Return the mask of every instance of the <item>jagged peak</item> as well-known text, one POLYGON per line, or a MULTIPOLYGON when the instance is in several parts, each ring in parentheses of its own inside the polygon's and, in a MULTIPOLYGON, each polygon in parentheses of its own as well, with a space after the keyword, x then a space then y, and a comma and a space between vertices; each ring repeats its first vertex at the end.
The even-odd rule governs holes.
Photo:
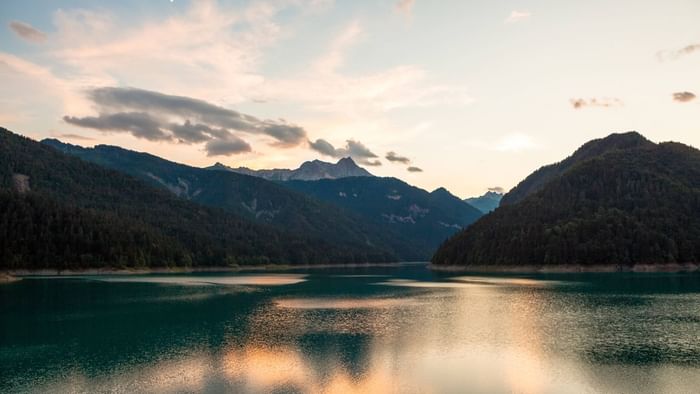
POLYGON ((338 160, 337 165, 343 164, 357 166, 356 162, 350 157, 348 156, 349 157, 344 157, 338 160))

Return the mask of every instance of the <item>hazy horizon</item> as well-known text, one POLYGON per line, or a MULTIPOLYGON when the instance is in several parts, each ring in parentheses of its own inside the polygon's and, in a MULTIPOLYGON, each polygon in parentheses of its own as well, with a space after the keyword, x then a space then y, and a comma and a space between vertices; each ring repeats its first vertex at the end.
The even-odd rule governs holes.
POLYGON ((11 0, 0 3, 0 82, 11 95, 0 98, 0 125, 36 139, 53 138, 80 145, 112 144, 200 167, 216 163, 254 168, 296 168, 305 160, 335 161, 349 155, 375 175, 393 176, 429 190, 442 186, 461 197, 477 196, 498 185, 508 190, 538 167, 561 160, 586 141, 633 129, 655 142, 673 140, 700 147, 700 101, 695 96, 700 90, 700 25, 696 24, 700 3, 692 1, 547 2, 543 1, 471 2, 430 2, 418 0, 340 2, 322 0, 185 2, 180 0, 143 2, 49 1, 28 2, 11 0))

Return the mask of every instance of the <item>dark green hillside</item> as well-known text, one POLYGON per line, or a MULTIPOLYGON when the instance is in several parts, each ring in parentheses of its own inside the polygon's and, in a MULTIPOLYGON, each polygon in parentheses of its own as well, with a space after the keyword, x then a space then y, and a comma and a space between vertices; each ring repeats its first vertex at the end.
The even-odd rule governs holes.
POLYGON ((590 141, 583 145, 570 156, 560 162, 542 167, 523 180, 518 185, 503 196, 500 202, 501 206, 517 203, 529 195, 539 191, 546 183, 560 175, 578 163, 605 153, 617 150, 624 149, 647 146, 651 146, 654 144, 636 132, 626 132, 628 133, 613 134, 605 138, 590 141))
POLYGON ((252 223, 235 215, 189 202, 131 177, 64 154, 48 146, 0 129, 0 230, 2 246, 0 268, 74 268, 112 266, 218 266, 230 264, 356 262, 392 260, 394 255, 376 248, 333 244, 299 234, 291 235, 266 226, 252 223))
POLYGON ((459 230, 471 224, 483 214, 442 188, 437 189, 431 193, 407 184, 395 178, 363 177, 346 178, 311 181, 293 181, 282 183, 288 187, 324 201, 334 204, 364 216, 367 220, 387 226, 413 243, 426 249, 435 250, 439 244, 459 230))
POLYGON ((180 197, 207 206, 222 209, 259 223, 269 225, 286 232, 324 241, 360 253, 381 253, 405 260, 429 258, 435 248, 417 247, 388 228, 371 223, 356 215, 261 178, 225 171, 215 171, 174 163, 149 154, 136 152, 113 146, 99 145, 94 148, 86 148, 62 143, 56 140, 44 140, 43 143, 84 160, 131 175, 162 189, 167 190, 180 197))
POLYGON ((654 144, 638 137, 641 143, 605 152, 574 164, 518 203, 502 206, 444 244, 433 257, 434 264, 483 265, 613 264, 630 265, 638 263, 696 263, 700 261, 700 151, 678 143, 654 144))

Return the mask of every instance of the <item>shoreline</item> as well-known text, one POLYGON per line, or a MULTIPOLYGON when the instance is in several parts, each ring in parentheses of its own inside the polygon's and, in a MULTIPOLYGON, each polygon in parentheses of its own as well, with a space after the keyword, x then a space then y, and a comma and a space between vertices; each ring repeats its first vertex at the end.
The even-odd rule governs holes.
POLYGON ((0 284, 4 284, 11 283, 21 280, 21 279, 11 274, 4 272, 0 272, 0 284))
POLYGON ((694 272, 700 270, 700 264, 696 263, 691 263, 647 264, 621 265, 617 264, 605 265, 584 265, 576 264, 568 265, 564 264, 560 265, 546 265, 542 266, 532 265, 477 265, 473 266, 455 265, 437 265, 430 263, 428 268, 435 271, 444 272, 449 272, 500 273, 616 273, 620 272, 641 273, 651 273, 666 272, 670 273, 679 272, 694 272))
POLYGON ((351 268, 396 267, 410 265, 428 265, 428 262, 395 262, 393 263, 365 263, 302 265, 270 264, 266 265, 254 266, 214 267, 177 267, 169 268, 165 267, 134 269, 94 268, 71 270, 43 269, 32 270, 28 269, 22 269, 8 270, 0 272, 0 283, 4 282, 5 277, 9 283, 19 280, 23 277, 48 276, 104 275, 132 275, 165 274, 210 273, 229 273, 259 271, 283 271, 320 269, 351 268))

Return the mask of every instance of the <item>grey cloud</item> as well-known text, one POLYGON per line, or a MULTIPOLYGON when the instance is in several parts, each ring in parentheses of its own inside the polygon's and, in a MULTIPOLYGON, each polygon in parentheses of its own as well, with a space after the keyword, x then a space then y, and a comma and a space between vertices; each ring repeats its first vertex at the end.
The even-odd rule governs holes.
POLYGON ((208 126, 200 124, 192 124, 188 119, 183 125, 172 123, 169 128, 172 132, 174 136, 184 142, 191 142, 195 143, 207 141, 210 139, 210 135, 212 129, 208 126))
POLYGON ((275 145, 290 146, 294 146, 299 144, 299 142, 304 140, 306 136, 306 133, 304 129, 298 126, 288 124, 283 120, 276 123, 271 121, 266 121, 263 127, 264 133, 274 138, 279 142, 275 145))
POLYGON ((334 157, 338 157, 338 154, 335 148, 327 141, 323 139, 317 139, 315 142, 309 141, 309 146, 314 150, 324 155, 334 157))
POLYGON ((372 166, 380 166, 381 162, 378 160, 371 160, 379 157, 363 144, 361 142, 353 140, 347 140, 345 147, 340 148, 336 148, 326 140, 322 139, 317 139, 315 142, 309 141, 309 146, 314 150, 324 155, 336 158, 351 157, 356 160, 361 164, 372 166))
POLYGON ((45 33, 39 30, 28 24, 22 22, 16 21, 12 21, 9 25, 10 29, 17 35, 21 38, 27 41, 34 43, 42 43, 46 41, 47 37, 45 33))
POLYGON ((372 152, 364 145, 361 142, 353 140, 347 140, 347 144, 346 149, 349 155, 353 157, 362 158, 377 158, 378 156, 372 152))
POLYGON ((255 117, 215 105, 202 100, 181 96, 168 95, 157 92, 133 88, 104 87, 89 90, 87 95, 97 106, 101 115, 81 118, 69 116, 63 117, 66 122, 77 126, 105 131, 127 132, 137 137, 152 140, 170 140, 182 143, 204 143, 208 155, 226 155, 251 151, 251 146, 236 133, 266 135, 272 138, 274 146, 291 147, 306 141, 306 132, 302 127, 291 124, 283 119, 275 120, 261 120, 255 117))
POLYGON ((412 172, 423 172, 423 170, 421 168, 413 166, 409 166, 408 168, 407 166, 407 171, 412 172))
POLYGON ((673 98, 675 101, 682 102, 688 102, 693 100, 697 97, 694 93, 686 91, 682 92, 679 92, 673 93, 673 98))
POLYGON ((700 51, 700 43, 696 44, 692 44, 676 50, 665 51, 661 51, 657 53, 657 57, 660 61, 669 60, 674 60, 686 55, 692 54, 693 52, 700 51))
POLYGON ((391 162, 396 162, 408 165, 410 163, 410 159, 406 157, 397 155, 395 152, 391 151, 386 154, 385 158, 391 162))
POLYGON ((216 156, 221 155, 228 156, 234 154, 250 152, 252 151, 251 146, 246 142, 235 136, 230 136, 226 139, 219 139, 211 140, 206 144, 205 148, 207 152, 207 156, 216 156))
POLYGON ((624 105, 621 99, 615 98, 591 98, 587 99, 581 98, 577 98, 573 99, 570 99, 570 102, 575 109, 581 109, 587 107, 600 107, 604 108, 615 107, 620 107, 624 105))
POLYGON ((501 186, 498 186, 494 187, 490 187, 489 186, 488 191, 497 193, 501 194, 505 192, 504 188, 500 187, 501 186))
POLYGON ((137 137, 155 141, 170 140, 172 137, 161 130, 161 123, 156 119, 145 113, 135 112, 126 112, 128 113, 101 114, 95 118, 90 116, 81 118, 78 117, 64 116, 63 119, 67 123, 86 128, 90 128, 103 131, 126 131, 137 137))
POLYGON ((202 100, 181 96, 169 95, 157 92, 134 88, 104 87, 89 91, 88 96, 97 104, 107 111, 124 111, 137 110, 149 112, 192 120, 212 128, 228 129, 247 133, 268 135, 277 141, 276 145, 289 146, 295 146, 306 140, 306 131, 301 127, 288 123, 283 120, 261 120, 255 117, 215 105, 202 100))

